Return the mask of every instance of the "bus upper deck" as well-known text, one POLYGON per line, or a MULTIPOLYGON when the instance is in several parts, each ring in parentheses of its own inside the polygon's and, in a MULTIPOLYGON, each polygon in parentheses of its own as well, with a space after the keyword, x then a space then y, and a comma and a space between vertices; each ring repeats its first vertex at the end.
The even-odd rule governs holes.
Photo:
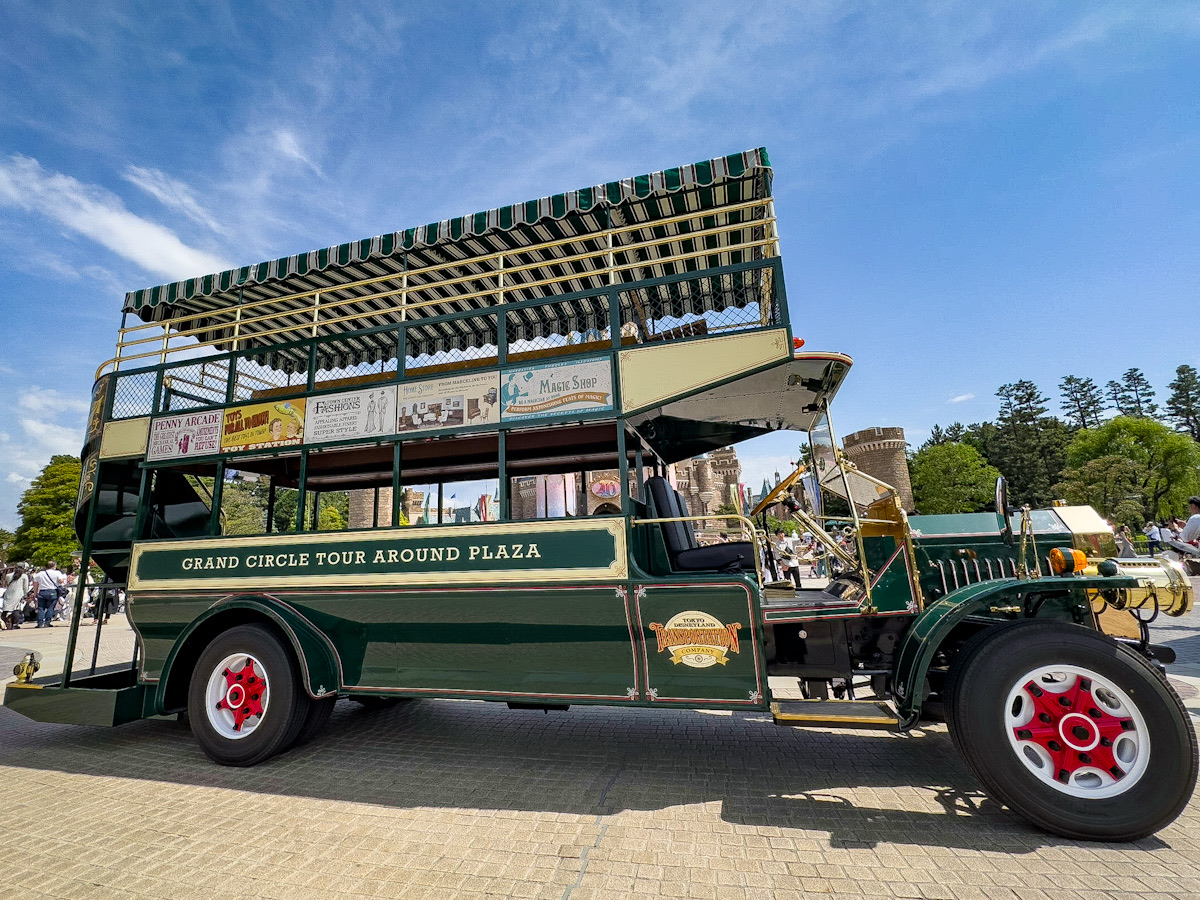
MULTIPOLYGON (((403 486, 477 478, 497 480, 491 517, 508 517, 510 476, 609 467, 628 473, 645 450, 647 465, 670 462, 784 426, 777 395, 756 405, 721 384, 793 360, 766 151, 757 150, 128 294, 116 355, 99 368, 87 438, 77 531, 86 532, 85 505, 94 487, 102 485, 93 556, 114 577, 123 578, 134 537, 186 537, 220 533, 221 486, 233 470, 270 477, 271 488, 299 492, 294 529, 306 530, 307 495, 331 490, 393 488, 391 509, 382 511, 382 524, 401 524, 403 486), (705 413, 704 402, 738 406, 705 413), (588 427, 559 433, 565 421, 588 427)), ((840 378, 815 360, 788 387, 830 393, 840 378)))

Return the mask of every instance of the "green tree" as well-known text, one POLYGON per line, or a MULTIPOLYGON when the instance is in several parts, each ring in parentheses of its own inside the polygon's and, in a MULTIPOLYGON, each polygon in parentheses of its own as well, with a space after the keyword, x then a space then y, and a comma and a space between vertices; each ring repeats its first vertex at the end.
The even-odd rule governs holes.
POLYGON ((223 487, 221 504, 224 521, 224 533, 230 535, 244 535, 261 534, 265 532, 266 516, 265 500, 260 496, 253 485, 238 481, 227 481, 223 487))
POLYGON ((80 549, 75 533, 73 522, 81 471, 80 459, 67 455, 55 455, 24 493, 17 508, 22 520, 15 534, 15 540, 11 551, 14 559, 27 560, 39 566, 53 559, 65 568, 68 564, 71 553, 80 549))
POLYGON ((919 449, 920 450, 942 445, 947 442, 943 429, 939 425, 935 424, 931 428, 929 436, 919 449))
POLYGON ((920 449, 910 461, 910 472, 916 509, 923 514, 963 513, 981 511, 993 500, 996 479, 1001 473, 988 463, 974 447, 961 443, 944 443, 920 449))
POLYGON ((1049 506, 1056 497, 1054 487, 1059 481, 1066 459, 1066 447, 1070 440, 1070 435, 1065 425, 1056 418, 1046 415, 1048 398, 1041 394, 1034 382, 1024 380, 1002 386, 997 392, 1002 401, 994 430, 980 427, 981 452, 985 459, 1003 473, 1009 482, 1010 494, 1015 502, 1036 507, 1049 506))
POLYGON ((1141 462, 1123 455, 1113 454, 1090 460, 1079 466, 1066 469, 1063 474, 1063 480, 1056 488, 1064 499, 1074 505, 1089 505, 1116 524, 1128 525, 1139 531, 1147 518, 1142 501, 1142 486, 1147 476, 1146 466, 1141 462))
POLYGON ((955 443, 962 442, 966 431, 965 427, 960 422, 955 422, 944 429, 935 424, 931 429, 929 437, 918 449, 923 449, 948 443, 955 443))
POLYGON ((8 563, 18 561, 11 554, 12 549, 15 542, 15 535, 11 532, 5 529, 0 529, 0 559, 8 563))
POLYGON ((1120 499, 1135 503, 1139 511, 1128 523, 1163 517, 1185 506, 1188 496, 1200 490, 1200 445, 1188 435, 1176 432, 1159 422, 1147 418, 1117 417, 1094 429, 1081 430, 1074 436, 1067 453, 1069 467, 1063 474, 1062 486, 1070 486, 1074 496, 1081 497, 1088 491, 1106 498, 1093 504, 1103 513, 1119 515, 1123 518, 1131 514, 1117 503, 1120 499), (1106 472, 1106 466, 1115 469, 1113 473, 1106 472), (1118 489, 1127 492, 1118 498, 1118 489))
POLYGON ((1195 367, 1185 364, 1176 368, 1176 377, 1169 385, 1171 393, 1165 404, 1168 418, 1176 425, 1177 430, 1187 433, 1195 440, 1200 441, 1200 375, 1195 367))
POLYGON ((1069 426, 1076 429, 1098 426, 1101 422, 1104 405, 1104 401, 1101 391, 1091 378, 1084 378, 1068 375, 1058 383, 1061 394, 1061 407, 1069 426))
POLYGON ((1139 368, 1134 367, 1128 370, 1123 374, 1120 381, 1109 381, 1107 385, 1107 395, 1120 416, 1140 418, 1156 418, 1159 409, 1153 401, 1155 391, 1139 368))

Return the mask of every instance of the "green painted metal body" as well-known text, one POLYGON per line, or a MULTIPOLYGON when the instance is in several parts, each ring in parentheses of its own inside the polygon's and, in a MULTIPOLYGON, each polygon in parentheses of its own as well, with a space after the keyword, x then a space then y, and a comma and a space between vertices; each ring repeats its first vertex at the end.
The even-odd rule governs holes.
POLYGON ((912 725, 920 713, 925 680, 935 656, 950 633, 969 619, 975 619, 984 627, 1031 617, 1058 619, 1090 624, 1091 618, 1087 595, 1089 589, 1128 589, 1137 586, 1136 578, 1118 577, 1051 577, 1035 579, 1000 579, 975 583, 953 591, 922 611, 908 628, 895 660, 893 679, 893 694, 902 722, 912 725))
POLYGON ((138 681, 136 673, 126 664, 114 670, 100 671, 96 674, 73 679, 70 688, 62 688, 58 675, 35 679, 29 684, 10 684, 5 687, 4 706, 36 721, 55 723, 101 726, 114 726, 129 723, 156 713, 152 690, 143 682, 138 681))

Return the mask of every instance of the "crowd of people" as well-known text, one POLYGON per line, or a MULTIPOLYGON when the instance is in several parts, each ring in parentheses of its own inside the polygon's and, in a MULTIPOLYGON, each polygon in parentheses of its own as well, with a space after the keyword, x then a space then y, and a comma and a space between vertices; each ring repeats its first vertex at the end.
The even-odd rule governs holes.
MULTIPOLYGON (((767 555, 765 547, 760 550, 760 564, 766 577, 773 582, 790 581, 798 588, 802 587, 801 577, 820 578, 828 576, 832 565, 835 575, 839 564, 836 559, 830 560, 826 549, 818 539, 808 532, 797 531, 790 532, 779 527, 769 539, 771 553, 767 555)), ((830 531, 830 538, 836 542, 852 556, 857 553, 852 529, 844 528, 841 532, 830 531)), ((726 532, 721 532, 717 543, 727 543, 732 540, 726 532)))
MULTIPOLYGON (((1171 544, 1187 544, 1200 547, 1200 495, 1189 497, 1188 504, 1189 519, 1185 520, 1179 517, 1173 517, 1158 521, 1151 520, 1145 523, 1142 533, 1147 540, 1148 552, 1152 555, 1165 551, 1175 554, 1171 544)), ((1140 555, 1135 544, 1135 537, 1131 528, 1127 525, 1122 525, 1114 529, 1120 557, 1131 558, 1140 555)))
MULTIPOLYGON (((0 584, 3 590, 0 608, 0 630, 12 630, 24 627, 46 628, 71 621, 80 575, 80 567, 77 563, 69 572, 62 571, 52 559, 44 567, 36 568, 25 562, 0 568, 0 584)), ((124 591, 95 583, 91 571, 82 574, 86 588, 83 595, 85 607, 82 613, 83 624, 107 623, 113 613, 124 608, 124 591)))

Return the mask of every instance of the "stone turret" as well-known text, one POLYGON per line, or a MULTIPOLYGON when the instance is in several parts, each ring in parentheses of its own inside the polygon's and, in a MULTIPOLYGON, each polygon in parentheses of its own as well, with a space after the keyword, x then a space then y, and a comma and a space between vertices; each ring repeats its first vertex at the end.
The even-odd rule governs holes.
POLYGON ((907 460, 907 444, 903 429, 898 427, 876 427, 862 430, 846 436, 843 442, 843 447, 846 457, 865 473, 887 483, 897 489, 904 509, 910 512, 914 507, 912 489, 907 460))
MULTIPOLYGON (((368 529, 373 527, 375 520, 375 510, 374 506, 376 494, 375 489, 361 489, 349 491, 349 517, 348 528, 353 529, 368 529)), ((381 527, 390 527, 392 512, 392 488, 379 488, 378 495, 378 522, 381 527)))

